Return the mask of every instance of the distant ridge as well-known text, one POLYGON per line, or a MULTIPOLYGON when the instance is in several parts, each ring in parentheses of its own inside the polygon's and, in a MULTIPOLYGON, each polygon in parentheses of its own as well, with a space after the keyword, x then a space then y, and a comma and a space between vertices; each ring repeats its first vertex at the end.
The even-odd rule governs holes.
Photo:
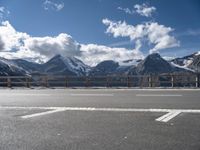
POLYGON ((21 59, 16 59, 10 60, 0 57, 0 76, 14 76, 31 75, 35 73, 41 74, 54 75, 82 76, 96 76, 119 75, 146 75, 150 74, 173 73, 183 73, 194 72, 198 70, 200 71, 200 57, 199 53, 195 53, 181 58, 177 58, 170 61, 164 59, 157 53, 148 55, 144 60, 129 60, 121 62, 116 62, 112 60, 108 60, 101 62, 94 67, 91 67, 83 63, 82 61, 75 57, 65 57, 60 55, 56 55, 44 64, 39 64, 31 62, 21 59))

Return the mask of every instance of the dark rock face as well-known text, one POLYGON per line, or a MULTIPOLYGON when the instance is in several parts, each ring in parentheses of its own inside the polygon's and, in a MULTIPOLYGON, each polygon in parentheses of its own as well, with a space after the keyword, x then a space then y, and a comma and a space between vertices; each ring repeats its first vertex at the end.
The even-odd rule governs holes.
POLYGON ((111 60, 107 60, 109 61, 104 61, 100 63, 95 67, 91 70, 89 75, 94 76, 98 76, 109 75, 114 74, 119 66, 119 65, 118 63, 111 60))
POLYGON ((139 74, 143 74, 141 75, 148 74, 154 74, 167 73, 171 73, 173 70, 172 66, 167 61, 162 58, 159 54, 155 53, 156 54, 152 54, 148 56, 142 61, 139 63, 136 69, 136 73, 139 74))
POLYGON ((155 53, 150 55, 149 55, 143 60, 135 67, 132 67, 129 72, 130 75, 140 75, 157 74, 168 73, 183 72, 187 72, 189 71, 182 68, 179 68, 170 64, 170 63, 163 59, 159 54, 155 53))
POLYGON ((41 65, 36 63, 31 62, 21 59, 14 59, 16 60, 11 60, 18 66, 19 66, 30 73, 37 72, 41 72, 42 70, 41 65))

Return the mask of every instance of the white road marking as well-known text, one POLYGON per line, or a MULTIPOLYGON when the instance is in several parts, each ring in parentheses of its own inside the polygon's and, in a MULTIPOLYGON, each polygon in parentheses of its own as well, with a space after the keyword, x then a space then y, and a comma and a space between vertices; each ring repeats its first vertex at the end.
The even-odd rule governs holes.
POLYGON ((21 116, 21 118, 26 119, 34 117, 41 116, 54 113, 64 111, 66 110, 61 108, 60 109, 56 109, 44 112, 32 114, 30 115, 21 116))
POLYGON ((156 119, 156 121, 163 122, 168 122, 169 121, 181 113, 181 111, 172 111, 156 119))
POLYGON ((0 96, 9 96, 7 97, 12 96, 50 96, 50 94, 40 94, 34 93, 36 94, 32 93, 33 94, 26 93, 28 94, 24 93, 0 93, 0 96))
POLYGON ((33 107, 9 106, 0 106, 0 109, 27 109, 31 110, 33 109, 46 110, 48 111, 33 114, 22 116, 20 117, 24 119, 26 119, 41 116, 50 114, 58 112, 69 111, 94 111, 111 112, 163 112, 168 113, 154 120, 162 122, 167 122, 181 113, 200 113, 200 109, 151 109, 133 108, 104 108, 86 107, 33 107))
POLYGON ((89 96, 96 97, 101 96, 99 97, 103 96, 107 96, 105 97, 110 96, 114 96, 114 94, 70 94, 70 96, 79 96, 77 97, 82 96, 80 97, 84 96, 88 97, 89 96))
POLYGON ((170 94, 136 94, 137 97, 180 97, 184 95, 170 94))

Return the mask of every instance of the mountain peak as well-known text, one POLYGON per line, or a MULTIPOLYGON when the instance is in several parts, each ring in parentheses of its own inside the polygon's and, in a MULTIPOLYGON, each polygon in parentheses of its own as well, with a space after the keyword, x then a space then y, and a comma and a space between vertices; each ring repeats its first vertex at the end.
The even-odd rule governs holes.
POLYGON ((159 53, 153 53, 149 55, 145 58, 148 59, 163 59, 160 55, 159 53))
POLYGON ((79 76, 86 75, 89 70, 90 70, 89 66, 85 65, 82 61, 74 57, 64 56, 57 54, 59 55, 56 55, 52 58, 46 63, 43 65, 45 70, 45 72, 53 74, 62 74, 71 75, 75 75, 79 76))

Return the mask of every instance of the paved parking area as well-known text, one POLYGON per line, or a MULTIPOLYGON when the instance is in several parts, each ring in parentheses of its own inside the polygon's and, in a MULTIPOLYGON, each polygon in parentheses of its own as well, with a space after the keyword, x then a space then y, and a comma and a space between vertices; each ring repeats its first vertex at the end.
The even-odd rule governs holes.
POLYGON ((130 150, 135 149, 144 150, 148 149, 153 150, 172 150, 200 150, 200 90, 193 89, 191 90, 183 90, 179 89, 175 90, 168 89, 166 90, 156 89, 152 90, 148 89, 139 90, 135 89, 4 89, 0 89, 0 149, 4 150, 27 150, 31 149, 36 150, 56 150, 54 149, 62 150, 66 149, 73 150, 91 150, 95 149, 100 150, 104 149, 109 150, 130 150))

